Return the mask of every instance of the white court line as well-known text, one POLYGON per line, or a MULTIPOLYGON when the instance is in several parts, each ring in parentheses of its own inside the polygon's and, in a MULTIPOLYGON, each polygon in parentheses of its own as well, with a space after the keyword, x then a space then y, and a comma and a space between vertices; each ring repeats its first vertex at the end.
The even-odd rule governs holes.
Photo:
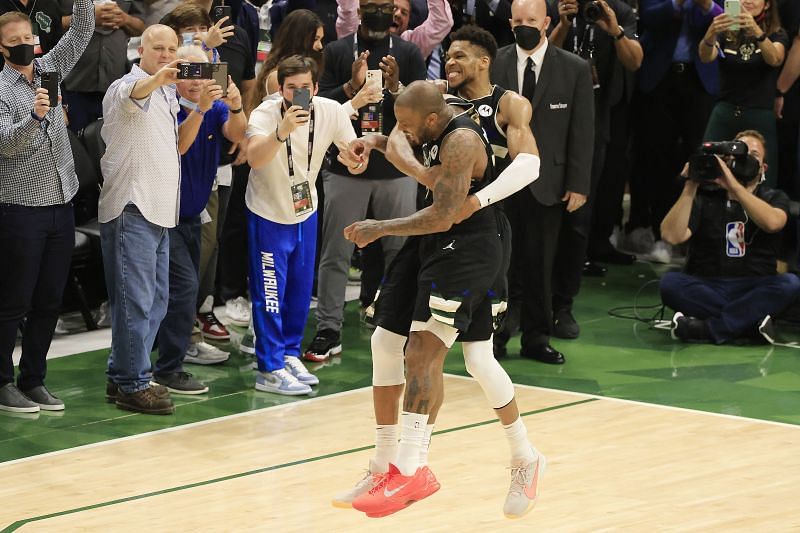
MULTIPOLYGON (((0 469, 7 466, 60 455, 86 449, 94 448, 170 432, 202 426, 228 420, 259 414, 266 411, 275 410, 302 405, 312 402, 354 394, 371 388, 370 386, 317 397, 225 416, 138 434, 41 454, 0 463, 0 469)), ((582 398, 591 398, 654 408, 716 417, 739 421, 770 425, 797 430, 800 429, 799 425, 705 411, 618 398, 602 396, 565 390, 548 388, 514 383, 515 387, 548 392, 554 392, 582 398)), ((474 378, 445 372, 445 376, 475 382, 474 378)))
MULTIPOLYGON (((552 392, 560 392, 569 395, 623 403, 627 403, 668 410, 700 414, 717 417, 725 418, 740 421, 746 421, 778 426, 797 430, 800 429, 800 425, 753 418, 736 415, 732 415, 688 408, 671 406, 659 404, 619 398, 589 394, 552 388, 548 388, 514 383, 515 387, 552 392)), ((464 380, 474 381, 474 378, 455 374, 445 373, 447 376, 464 380)), ((525 412, 521 408, 520 411, 525 412)))
MULTIPOLYGON (((0 469, 7 466, 83 450, 142 438, 206 425, 223 421, 250 416, 268 411, 291 407, 331 398, 350 395, 372 387, 359 388, 307 399, 248 411, 176 426, 103 441, 31 456, 0 463, 0 469)), ((124 415, 122 418, 132 415, 124 415)))

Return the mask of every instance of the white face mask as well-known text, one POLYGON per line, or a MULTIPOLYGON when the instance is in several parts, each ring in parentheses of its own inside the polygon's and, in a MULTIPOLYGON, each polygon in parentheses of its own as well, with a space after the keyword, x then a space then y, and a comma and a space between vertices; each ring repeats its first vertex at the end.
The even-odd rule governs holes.
POLYGON ((191 110, 195 110, 198 108, 198 104, 189 100, 182 96, 179 99, 179 103, 181 106, 191 110))

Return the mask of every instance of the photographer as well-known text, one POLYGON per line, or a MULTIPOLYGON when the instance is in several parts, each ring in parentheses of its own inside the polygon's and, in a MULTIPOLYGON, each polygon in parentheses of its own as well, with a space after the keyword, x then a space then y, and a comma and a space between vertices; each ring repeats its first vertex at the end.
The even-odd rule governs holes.
MULTIPOLYGON (((672 245, 689 241, 689 251, 685 273, 669 272, 662 277, 660 288, 663 302, 676 311, 673 321, 673 336, 683 341, 712 342, 718 344, 754 336, 757 327, 766 315, 774 315, 793 302, 800 293, 800 280, 793 274, 776 274, 776 265, 782 230, 788 219, 789 201, 786 195, 761 183, 767 168, 765 139, 758 131, 746 130, 735 136, 747 146, 749 155, 736 157, 714 155, 720 165, 713 182, 721 188, 714 192, 699 191, 701 184, 695 180, 687 180, 680 197, 661 223, 662 237, 672 245), (751 172, 731 171, 730 164, 741 167, 745 157, 753 159, 751 172)), ((697 177, 692 166, 701 162, 694 160, 685 166, 682 175, 697 177)))

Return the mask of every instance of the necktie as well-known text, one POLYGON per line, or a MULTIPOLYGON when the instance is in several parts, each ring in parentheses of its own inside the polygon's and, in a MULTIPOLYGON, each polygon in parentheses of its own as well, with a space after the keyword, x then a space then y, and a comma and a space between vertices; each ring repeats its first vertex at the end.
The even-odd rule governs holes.
POLYGON ((532 58, 528 57, 523 77, 523 82, 521 94, 530 101, 532 101, 534 95, 536 84, 536 76, 534 68, 535 65, 532 58))

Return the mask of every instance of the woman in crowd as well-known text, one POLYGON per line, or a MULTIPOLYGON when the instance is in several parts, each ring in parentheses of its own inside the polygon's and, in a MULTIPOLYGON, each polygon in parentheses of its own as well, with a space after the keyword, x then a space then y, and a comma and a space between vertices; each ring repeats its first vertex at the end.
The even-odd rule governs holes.
MULTIPOLYGON (((720 91, 719 100, 713 110, 705 131, 704 140, 719 141, 732 139, 738 131, 752 129, 762 132, 766 138, 767 150, 772 154, 777 154, 777 130, 774 107, 776 81, 788 46, 788 36, 781 26, 777 7, 774 0, 742 0, 741 5, 742 13, 736 18, 723 13, 714 18, 699 46, 699 55, 704 64, 719 59, 720 71, 720 91)), ((766 177, 769 185, 775 186, 777 163, 776 156, 769 163, 766 177)))

